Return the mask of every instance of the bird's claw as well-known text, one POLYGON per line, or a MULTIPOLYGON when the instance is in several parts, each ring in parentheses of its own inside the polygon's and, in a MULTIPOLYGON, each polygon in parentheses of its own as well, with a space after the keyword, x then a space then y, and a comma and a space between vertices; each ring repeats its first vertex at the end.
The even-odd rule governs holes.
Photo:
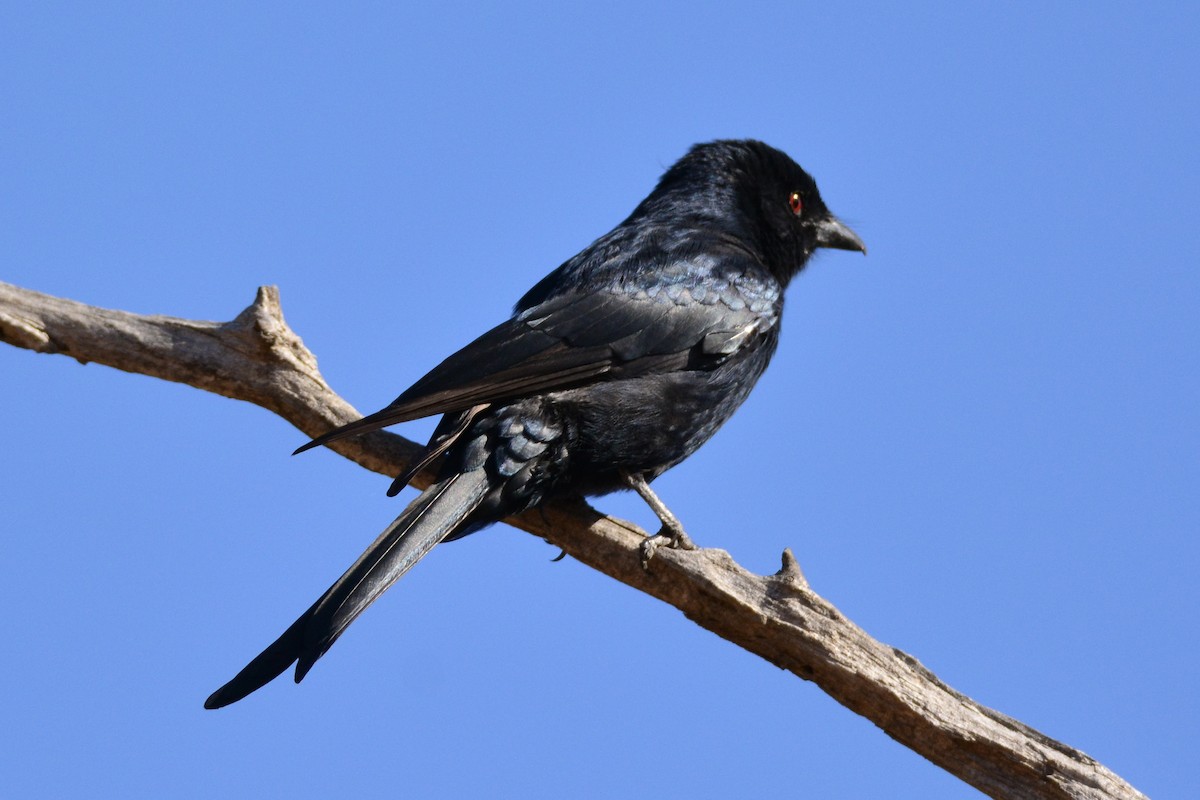
POLYGON ((665 524, 658 533, 646 537, 641 544, 640 548, 642 568, 648 571, 650 562, 661 547, 684 550, 694 550, 698 548, 681 527, 674 528, 665 524))

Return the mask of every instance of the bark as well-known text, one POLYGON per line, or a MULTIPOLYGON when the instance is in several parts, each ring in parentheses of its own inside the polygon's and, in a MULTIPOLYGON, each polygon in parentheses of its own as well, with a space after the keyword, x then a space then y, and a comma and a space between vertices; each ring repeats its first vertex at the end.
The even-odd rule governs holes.
MULTIPOLYGON (((841 704, 872 721, 888 735, 993 798, 1145 798, 1142 794, 1091 757, 978 703, 945 684, 910 655, 873 639, 809 587, 790 551, 784 550, 780 572, 766 576, 752 574, 719 549, 687 551, 660 549, 646 569, 642 566, 639 546, 646 533, 627 522, 600 514, 581 501, 557 502, 508 521, 553 543, 581 562, 676 607, 697 624, 821 688, 841 704)), ((317 369, 316 359, 283 319, 276 287, 259 287, 254 303, 227 324, 112 311, 0 283, 0 341, 43 353, 56 353, 181 383, 257 404, 279 415, 312 437, 360 416, 327 385, 317 369)), ((370 470, 394 476, 419 449, 416 444, 382 430, 332 445, 334 451, 370 470)), ((413 483, 426 486, 430 476, 422 475, 413 483)))

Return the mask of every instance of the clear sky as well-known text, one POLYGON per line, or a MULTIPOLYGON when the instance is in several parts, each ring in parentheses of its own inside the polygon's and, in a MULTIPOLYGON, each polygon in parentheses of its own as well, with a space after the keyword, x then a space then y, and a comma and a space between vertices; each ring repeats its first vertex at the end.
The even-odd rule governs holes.
MULTIPOLYGON (((655 485, 700 545, 725 548, 751 570, 771 572, 791 546, 814 587, 873 635, 914 655, 957 689, 1092 755, 1156 799, 1195 792, 1200 543, 1200 247, 1196 231, 1200 85, 1195 4, 871 4, 682 4, 281 4, 4 4, 0 20, 0 280, 98 305, 191 318, 230 320, 269 282, 334 388, 364 412, 380 407, 455 348, 504 317, 525 288, 625 216, 689 144, 715 138, 756 136, 788 152, 816 176, 828 204, 867 240, 871 254, 823 253, 789 289, 783 344, 749 402, 714 440, 655 485)), ((289 457, 304 436, 267 411, 186 387, 0 346, 0 526, 4 656, 0 660, 0 785, 9 797, 671 797, 958 798, 978 795, 805 683, 696 627, 675 611, 572 561, 537 539, 502 526, 436 551, 355 625, 299 688, 284 679, 223 712, 204 712, 201 702, 306 608, 403 506, 383 495, 388 481, 324 451, 289 457)), ((595 503, 649 527, 653 518, 633 497, 595 503)), ((419 439, 430 425, 416 422, 399 431, 419 439)))

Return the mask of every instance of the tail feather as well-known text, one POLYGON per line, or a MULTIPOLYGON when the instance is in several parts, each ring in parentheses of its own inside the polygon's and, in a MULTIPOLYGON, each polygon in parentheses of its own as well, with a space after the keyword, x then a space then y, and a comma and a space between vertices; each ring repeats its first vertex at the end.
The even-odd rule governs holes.
POLYGON ((236 702, 271 681, 297 661, 295 682, 300 681, 350 624, 377 598, 442 540, 459 528, 487 493, 489 482, 483 469, 454 475, 431 486, 408 506, 326 593, 320 598, 276 640, 231 680, 211 695, 205 702, 205 708, 214 709, 236 702))

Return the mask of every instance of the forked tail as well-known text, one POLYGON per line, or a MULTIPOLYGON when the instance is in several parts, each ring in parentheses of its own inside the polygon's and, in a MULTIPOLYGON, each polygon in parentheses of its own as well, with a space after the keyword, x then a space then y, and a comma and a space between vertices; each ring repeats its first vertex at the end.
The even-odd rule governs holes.
POLYGON ((271 681, 296 661, 295 681, 299 682, 349 625, 376 599, 440 542, 460 527, 478 506, 490 487, 485 470, 479 469, 449 477, 431 486, 410 504, 379 536, 342 577, 276 640, 231 680, 211 695, 205 702, 205 708, 214 709, 236 702, 271 681))

